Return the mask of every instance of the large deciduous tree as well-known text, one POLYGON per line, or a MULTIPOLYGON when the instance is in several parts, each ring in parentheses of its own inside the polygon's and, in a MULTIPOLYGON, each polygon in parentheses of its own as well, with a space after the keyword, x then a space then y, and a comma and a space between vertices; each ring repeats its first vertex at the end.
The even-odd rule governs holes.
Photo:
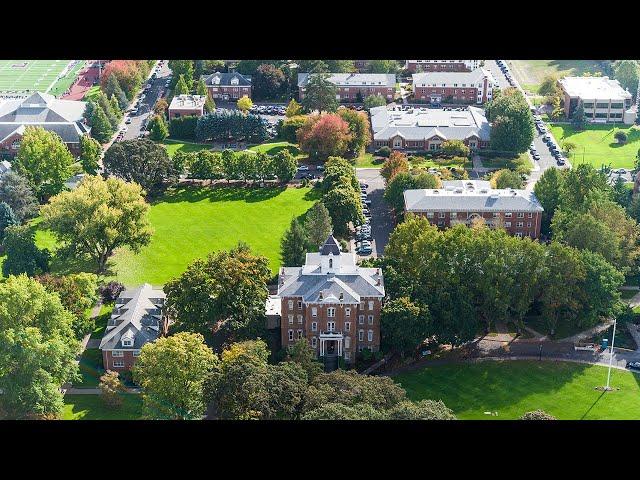
POLYGON ((64 186, 64 182, 72 175, 73 158, 67 147, 56 133, 46 130, 40 127, 26 126, 18 152, 12 164, 12 168, 19 174, 24 176, 29 182, 41 199, 60 192, 64 186))
POLYGON ((145 416, 152 419, 195 420, 202 419, 206 411, 206 405, 204 395, 204 383, 211 373, 217 367, 218 359, 211 349, 205 344, 202 334, 183 332, 145 344, 142 348, 133 370, 133 379, 144 388, 143 401, 145 416))
POLYGON ((113 175, 129 182, 137 182, 149 195, 159 192, 168 184, 176 182, 178 178, 178 172, 164 147, 148 139, 137 139, 114 143, 106 152, 103 160, 105 175, 113 175))
POLYGON ((282 92, 286 80, 283 71, 279 68, 271 64, 262 64, 257 68, 254 83, 254 92, 257 99, 278 99, 282 92))
POLYGON ((79 342, 75 339, 72 329, 73 316, 64 308, 57 295, 48 292, 36 281, 25 276, 12 276, 0 285, 0 391, 0 406, 8 418, 12 419, 57 417, 61 414, 63 406, 63 396, 59 388, 65 383, 76 380, 78 367, 75 358, 80 350, 79 342))
POLYGON ((83 135, 80 139, 80 149, 81 147, 80 161, 85 172, 91 175, 95 175, 99 168, 99 164, 102 154, 102 147, 98 141, 87 135, 83 135))
POLYGON ((313 158, 324 160, 331 156, 342 156, 346 153, 353 138, 348 123, 338 115, 332 114, 327 114, 323 115, 312 115, 308 116, 305 122, 297 131, 297 138, 301 150, 313 158))
POLYGON ((136 252, 142 247, 149 244, 152 232, 147 219, 148 205, 142 196, 142 190, 139 185, 125 182, 115 178, 105 180, 98 176, 88 176, 83 179, 75 190, 62 193, 52 198, 49 204, 41 208, 45 226, 51 229, 63 245, 62 254, 77 256, 87 256, 97 263, 97 273, 104 273, 109 258, 118 247, 127 247, 136 252))
POLYGON ((522 94, 516 88, 508 88, 490 102, 486 108, 489 121, 492 122, 490 136, 491 148, 495 150, 518 153, 526 152, 534 137, 534 126, 531 112, 522 94))
POLYGON ((397 174, 409 172, 410 166, 407 157, 402 152, 393 151, 389 157, 384 163, 380 171, 380 175, 384 178, 387 185, 397 174))
POLYGON ((5 237, 2 244, 3 250, 6 257, 2 265, 2 272, 4 276, 24 274, 30 277, 49 271, 49 251, 38 249, 35 243, 35 232, 29 227, 24 225, 10 227, 5 230, 5 237))
POLYGON ((412 353, 432 332, 431 320, 429 312, 427 307, 414 304, 408 297, 401 297, 396 299, 391 300, 384 305, 381 316, 381 331, 385 342, 395 351, 399 352, 403 355, 412 353))
POLYGON ((367 113, 345 108, 338 109, 338 114, 349 126, 350 139, 347 148, 348 152, 355 156, 363 152, 366 147, 371 143, 371 128, 367 113))

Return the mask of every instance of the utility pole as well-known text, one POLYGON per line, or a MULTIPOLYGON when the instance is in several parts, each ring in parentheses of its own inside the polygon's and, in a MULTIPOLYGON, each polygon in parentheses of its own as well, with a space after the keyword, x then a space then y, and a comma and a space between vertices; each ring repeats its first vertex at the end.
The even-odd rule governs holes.
POLYGON ((613 390, 610 386, 610 379, 614 349, 615 335, 617 322, 617 318, 614 318, 614 322, 612 340, 610 353, 609 370, 608 368, 607 384, 604 390, 607 391, 613 390))

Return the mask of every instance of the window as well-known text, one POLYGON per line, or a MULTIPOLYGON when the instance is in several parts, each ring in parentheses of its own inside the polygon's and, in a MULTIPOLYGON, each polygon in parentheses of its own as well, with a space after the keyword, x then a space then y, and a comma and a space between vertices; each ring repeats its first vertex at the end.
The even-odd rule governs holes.
POLYGON ((493 212, 493 218, 495 218, 499 217, 499 213, 495 212, 493 212))
POLYGON ((527 225, 528 229, 529 228, 532 226, 532 222, 528 222, 527 225))
POLYGON ((359 330, 358 333, 358 339, 359 341, 363 341, 364 337, 364 330, 359 330))
POLYGON ((345 352, 344 355, 345 360, 350 360, 350 352, 345 352))
POLYGON ((503 215, 505 215, 505 217, 510 218, 512 217, 512 213, 511 212, 507 212, 503 215))
POLYGON ((138 350, 134 351, 133 350, 133 355, 134 357, 138 357, 140 355, 140 351, 138 350))
POLYGON ((371 342, 373 341, 373 330, 368 330, 368 341, 371 342))
POLYGON ((359 308, 360 310, 364 310, 365 306, 365 304, 363 300, 362 302, 360 302, 359 308))
POLYGON ((311 346, 314 348, 316 348, 317 344, 317 339, 314 335, 314 337, 312 337, 311 342, 311 346))
POLYGON ((301 324, 303 323, 303 316, 300 314, 298 314, 297 317, 298 323, 301 324))
POLYGON ((532 212, 529 212, 528 214, 528 218, 532 218, 533 216, 532 212))
POLYGON ((297 304, 297 308, 300 309, 302 309, 302 301, 300 300, 298 300, 297 304))
POLYGON ((432 218, 434 217, 434 213, 432 212, 427 212, 427 218, 432 218))
POLYGON ((504 226, 507 227, 511 227, 511 222, 504 222, 504 226))
POLYGON ((524 218, 524 212, 518 212, 517 214, 517 218, 524 218))
POLYGON ((302 330, 298 330, 297 333, 298 334, 297 337, 298 339, 302 339, 302 330))
POLYGON ((293 341, 293 330, 288 330, 288 338, 290 342, 293 341))
POLYGON ((450 212, 450 216, 452 219, 457 218, 457 214, 456 212, 452 212, 451 214, 450 212))
POLYGON ((113 350, 112 353, 112 357, 123 357, 125 352, 117 350, 113 350))
POLYGON ((516 232, 515 235, 516 237, 521 238, 522 238, 523 234, 522 232, 516 232))
POLYGON ((327 308, 327 317, 335 317, 335 308, 331 307, 329 308, 327 308))
POLYGON ((288 322, 289 324, 293 324, 293 316, 294 318, 293 314, 288 314, 288 322))
POLYGON ((443 212, 439 212, 438 217, 439 218, 444 219, 446 216, 447 215, 443 212))
POLYGON ((524 226, 524 222, 517 222, 516 225, 516 227, 521 228, 524 226))
POLYGON ((122 341, 122 345, 126 347, 130 347, 133 346, 133 339, 129 338, 123 338, 122 341))
POLYGON ((333 268, 333 259, 329 259, 329 267, 330 269, 333 268))
POLYGON ((351 308, 350 310, 350 308, 345 308, 345 317, 350 317, 351 308))
POLYGON ((327 329, 330 333, 331 332, 335 330, 335 322, 327 322, 327 329))
POLYGON ((369 315, 368 318, 368 324, 371 325, 373 324, 374 317, 373 315, 369 315))
POLYGON ((120 360, 118 360, 113 362, 113 367, 116 368, 122 368, 126 365, 124 365, 124 361, 120 360))
POLYGON ((606 109, 608 108, 608 104, 606 103, 596 103, 596 108, 601 109, 606 109))
POLYGON ((351 322, 345 322, 345 331, 350 331, 351 322))
POLYGON ((368 304, 368 310, 373 310, 374 308, 374 303, 373 301, 369 301, 368 304))
POLYGON ((350 347, 350 336, 346 336, 344 345, 345 349, 351 348, 350 347))
POLYGON ((359 315, 358 318, 358 322, 359 324, 363 324, 364 322, 364 315, 359 315))
POLYGON ((289 309, 293 309, 293 300, 289 300, 288 303, 288 307, 289 309))
POLYGON ((311 330, 315 332, 316 330, 317 332, 317 329, 318 323, 316 322, 312 322, 311 326, 311 330))
POLYGON ((312 307, 312 317, 317 317, 317 309, 316 307, 312 307))

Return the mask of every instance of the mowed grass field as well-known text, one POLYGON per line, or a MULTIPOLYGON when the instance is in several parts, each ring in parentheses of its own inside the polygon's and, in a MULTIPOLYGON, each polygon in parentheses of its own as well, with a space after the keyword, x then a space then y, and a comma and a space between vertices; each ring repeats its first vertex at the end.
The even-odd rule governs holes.
POLYGON ((550 74, 555 75, 559 78, 565 76, 582 76, 585 72, 593 73, 602 72, 601 68, 596 60, 509 60, 508 63, 511 70, 523 88, 537 94, 540 85, 545 76, 550 74))
POLYGON ((65 68, 70 62, 70 60, 0 60, 0 92, 15 91, 23 91, 27 90, 44 92, 55 82, 57 77, 65 68), (23 67, 18 67, 23 64, 27 64, 23 67))
POLYGON ((614 127, 610 125, 587 125, 584 130, 577 130, 569 124, 551 124, 552 133, 561 146, 564 140, 574 142, 578 146, 572 153, 571 164, 578 164, 584 161, 598 168, 602 165, 609 165, 613 168, 623 168, 632 169, 634 164, 637 153, 640 148, 640 128, 632 126, 614 127), (624 145, 618 144, 614 137, 616 130, 622 130, 627 134, 628 140, 624 145))
POLYGON ((61 419, 64 420, 136 420, 142 418, 142 399, 140 395, 136 394, 123 394, 123 404, 117 408, 110 408, 105 405, 100 395, 84 394, 78 395, 65 395, 64 400, 64 407, 61 419))
POLYGON ((566 362, 512 361, 485 361, 474 364, 456 364, 428 367, 421 370, 397 375, 392 378, 405 388, 410 399, 414 400, 427 399, 442 400, 461 419, 517 419, 527 411, 541 409, 562 420, 587 420, 640 419, 640 375, 615 369, 611 372, 611 384, 616 390, 605 393, 594 388, 606 384, 607 367, 566 362), (488 415, 484 412, 497 412, 497 416, 488 415))
POLYGON ((280 241, 292 218, 304 214, 318 199, 317 194, 308 188, 238 188, 232 187, 210 188, 186 187, 169 191, 162 199, 151 206, 148 218, 155 231, 149 246, 143 248, 137 255, 126 248, 117 252, 112 261, 112 270, 116 279, 128 286, 135 286, 146 282, 158 286, 181 274, 195 258, 204 257, 211 252, 234 247, 240 241, 245 241, 256 253, 268 257, 271 270, 275 275, 280 265, 280 241))

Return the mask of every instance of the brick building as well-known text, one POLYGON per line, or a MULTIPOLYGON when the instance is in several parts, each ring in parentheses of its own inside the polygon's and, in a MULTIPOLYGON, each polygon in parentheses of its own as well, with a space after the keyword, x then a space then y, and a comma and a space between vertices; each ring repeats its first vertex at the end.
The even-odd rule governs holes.
POLYGON ((283 347, 290 346, 299 339, 305 338, 315 350, 317 355, 325 360, 327 364, 341 357, 349 364, 355 361, 356 353, 366 349, 377 352, 380 347, 380 313, 385 292, 382 271, 377 268, 366 268, 357 266, 355 253, 342 253, 339 244, 333 236, 329 236, 318 253, 307 253, 305 265, 301 267, 281 267, 279 274, 278 295, 281 301, 281 338, 283 347))
POLYGON ((471 149, 484 148, 489 145, 490 133, 490 126, 482 109, 476 107, 456 108, 414 108, 402 110, 398 106, 391 109, 385 106, 370 108, 373 137, 372 147, 376 149, 386 145, 394 150, 413 151, 437 151, 445 140, 461 140, 471 149))
POLYGON ((404 191, 405 212, 426 217, 430 223, 444 229, 459 224, 470 226, 476 221, 483 221, 490 228, 503 228, 510 234, 517 237, 539 238, 543 208, 532 191, 508 189, 491 189, 489 182, 483 181, 460 180, 456 181, 444 181, 441 189, 426 189, 408 190, 404 191))
POLYGON ((406 60, 404 68, 412 73, 427 72, 470 72, 480 67, 480 60, 406 60))
MULTIPOLYGON (((388 101, 392 101, 394 97, 396 78, 395 74, 348 73, 333 73, 328 76, 328 81, 334 84, 338 87, 338 91, 336 95, 337 100, 344 102, 357 102, 359 94, 363 100, 367 97, 373 95, 380 95, 388 101)), ((315 74, 304 73, 298 73, 298 79, 299 99, 303 100, 305 93, 310 77, 315 74)))
POLYGON ((241 74, 237 72, 224 73, 216 72, 210 75, 202 77, 204 80, 210 96, 214 99, 219 99, 225 101, 232 100, 236 100, 244 96, 252 98, 252 80, 251 76, 241 74))
POLYGON ((160 336, 166 334, 168 327, 168 322, 164 312, 165 295, 163 291, 154 289, 151 285, 145 284, 135 289, 123 291, 116 301, 99 347, 103 356, 103 365, 106 370, 122 371, 131 370, 141 349, 146 343, 155 341, 160 336))
POLYGON ((496 85, 496 81, 490 71, 480 67, 470 72, 445 72, 437 71, 412 74, 414 98, 416 102, 437 104, 444 103, 457 103, 482 104, 492 99, 493 89, 496 85))
POLYGON ((628 124, 632 124, 636 121, 637 110, 633 108, 633 97, 627 90, 623 89, 618 81, 604 77, 564 77, 558 82, 564 96, 564 111, 567 119, 571 119, 577 106, 581 103, 584 109, 586 119, 594 123, 616 122, 628 124))
POLYGON ((204 105, 206 100, 206 96, 196 95, 188 95, 184 94, 182 95, 174 96, 168 109, 168 116, 169 120, 184 116, 195 116, 199 117, 204 115, 204 105))
POLYGON ((80 156, 80 137, 89 134, 90 129, 84 122, 83 116, 86 106, 86 102, 67 100, 60 100, 51 95, 37 92, 26 98, 0 100, 0 157, 14 157, 18 152, 23 134, 27 126, 41 127, 46 130, 58 134, 74 156, 80 156))

